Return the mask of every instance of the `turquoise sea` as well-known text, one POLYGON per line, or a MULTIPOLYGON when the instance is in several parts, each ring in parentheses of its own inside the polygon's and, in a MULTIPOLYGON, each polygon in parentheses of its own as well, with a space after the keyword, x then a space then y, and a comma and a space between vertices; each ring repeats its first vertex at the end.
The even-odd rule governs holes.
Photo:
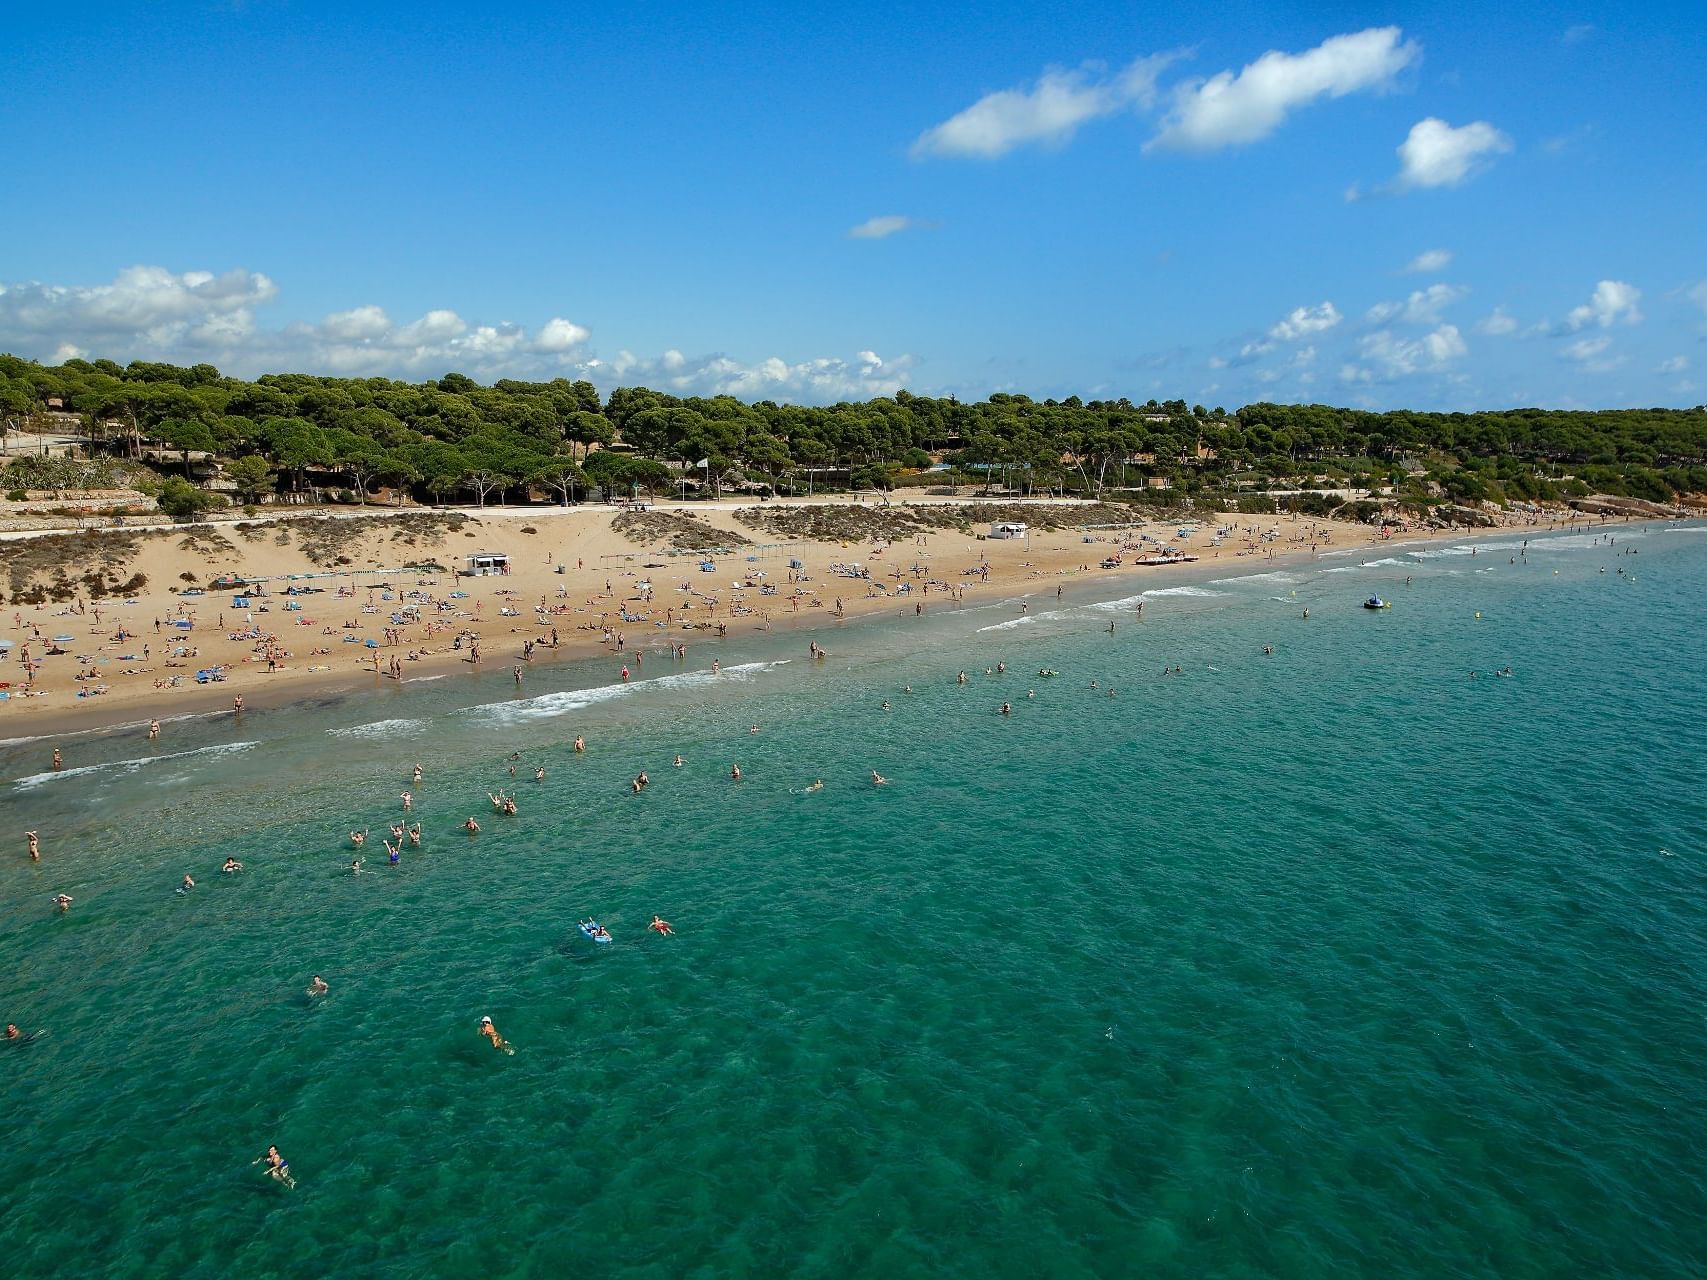
POLYGON ((832 656, 809 662, 804 634, 690 640, 686 663, 652 652, 625 689, 615 659, 539 667, 519 698, 504 667, 263 713, 170 721, 157 745, 138 728, 0 745, 0 1018, 46 1035, 0 1051, 0 1247, 9 1276, 604 1276, 1687 1277, 1707 1271, 1707 528, 1646 526, 1530 539, 1507 535, 1332 556, 1286 569, 1242 559, 1031 598, 1028 613, 995 598, 818 633, 832 656), (424 845, 389 868, 378 843, 418 760, 424 845), (277 1143, 299 1183, 286 1191, 249 1164, 277 1143), (516 751, 519 816, 490 814, 516 751), (363 874, 350 874, 349 829, 374 827, 363 874), (505 1057, 476 1034, 485 1014, 517 1048, 505 1057), (589 914, 617 938, 597 948, 574 929, 589 914), (25 860, 24 828, 42 831, 43 862, 25 860), (654 911, 676 925, 671 939, 645 931, 654 911))

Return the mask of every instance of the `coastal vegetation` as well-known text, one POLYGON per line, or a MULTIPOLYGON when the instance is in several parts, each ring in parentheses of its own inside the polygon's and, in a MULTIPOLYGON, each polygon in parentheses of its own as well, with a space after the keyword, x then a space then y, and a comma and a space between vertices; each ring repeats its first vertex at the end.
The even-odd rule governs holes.
POLYGON ((1283 509, 1370 519, 1381 507, 1369 494, 1419 509, 1568 501, 1598 494, 1667 503, 1707 491, 1707 408, 1432 413, 1256 403, 1231 411, 1179 401, 1043 400, 1003 393, 975 403, 909 394, 820 407, 672 395, 645 388, 619 388, 604 397, 587 381, 477 383, 459 373, 424 382, 279 374, 250 381, 223 376, 215 367, 73 359, 55 367, 0 355, 0 421, 11 431, 82 438, 88 458, 14 458, 2 485, 10 497, 41 490, 137 488, 174 517, 189 520, 227 501, 388 500, 569 503, 596 491, 619 496, 802 493, 976 484, 1008 494, 1056 492, 1163 505, 1212 502, 1251 514, 1283 509))

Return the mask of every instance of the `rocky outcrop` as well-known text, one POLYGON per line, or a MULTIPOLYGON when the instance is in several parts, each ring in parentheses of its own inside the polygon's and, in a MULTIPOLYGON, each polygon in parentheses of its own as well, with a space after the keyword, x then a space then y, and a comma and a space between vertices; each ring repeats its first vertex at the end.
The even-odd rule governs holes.
POLYGON ((1690 514, 1680 507, 1656 503, 1640 499, 1608 495, 1596 495, 1591 497, 1571 500, 1570 507, 1588 515, 1629 516, 1644 518, 1682 518, 1690 514))

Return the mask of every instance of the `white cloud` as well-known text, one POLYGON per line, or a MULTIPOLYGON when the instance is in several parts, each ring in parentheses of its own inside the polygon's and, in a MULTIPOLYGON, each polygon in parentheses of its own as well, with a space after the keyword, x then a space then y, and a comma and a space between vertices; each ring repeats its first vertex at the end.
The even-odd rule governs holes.
POLYGON ((1413 126, 1404 142, 1397 149, 1402 168, 1393 185, 1398 191, 1457 185, 1487 164, 1492 156, 1513 151, 1512 139, 1490 124, 1481 120, 1455 129, 1440 118, 1428 117, 1413 126))
POLYGON ((1703 280, 1684 291, 1686 297, 1707 312, 1707 280, 1703 280))
POLYGON ((1133 107, 1147 108, 1154 104, 1156 79, 1162 70, 1182 55, 1176 51, 1137 59, 1114 76, 1103 75, 1093 63, 1075 70, 1047 68, 1032 86, 991 92, 949 119, 923 132, 912 144, 911 155, 916 159, 934 155, 996 158, 1025 143, 1061 144, 1069 141, 1081 124, 1133 107))
POLYGON ((1504 336, 1515 332, 1519 326, 1518 321, 1506 312, 1503 306, 1496 306, 1493 312, 1477 324, 1476 328, 1479 333, 1489 336, 1504 336))
POLYGON ((860 239, 883 239, 903 231, 917 228, 923 225, 916 219, 899 215, 884 215, 872 217, 848 230, 847 234, 849 238, 860 239))
POLYGON ((1467 354, 1467 347, 1455 325, 1445 324, 1417 339, 1404 339, 1397 337, 1389 330, 1382 330, 1365 336, 1359 343, 1361 357, 1390 377, 1401 377, 1423 372, 1440 371, 1453 361, 1467 354))
POLYGON ((245 329, 250 307, 270 301, 277 293, 273 282, 264 275, 236 269, 217 276, 206 272, 176 274, 156 266, 133 266, 120 271, 110 284, 87 286, 46 285, 36 282, 0 286, 0 333, 64 338, 76 345, 97 349, 105 339, 141 334, 159 346, 184 339, 192 329, 201 328, 210 334, 245 329))
POLYGON ((1655 372, 1664 375, 1678 374, 1686 371, 1689 367, 1689 361, 1686 357, 1679 355, 1664 360, 1657 367, 1655 372))
POLYGON ((1338 98, 1357 91, 1388 89, 1396 75, 1420 57, 1420 46, 1403 38, 1399 27, 1384 27, 1333 37, 1299 55, 1271 50, 1238 72, 1223 71, 1205 80, 1188 82, 1175 89, 1173 106, 1150 146, 1206 150, 1258 141, 1278 128, 1291 111, 1323 97, 1338 98))
POLYGON ((1597 335, 1580 339, 1567 345, 1561 352, 1561 358, 1575 363, 1585 370, 1591 372, 1608 372, 1623 365, 1623 356, 1607 355, 1612 342, 1611 336, 1597 335))
POLYGON ((641 383, 680 394, 727 394, 813 403, 891 394, 906 384, 915 360, 907 355, 887 359, 867 348, 851 359, 827 357, 790 362, 775 356, 747 364, 722 353, 691 358, 672 348, 650 361, 623 349, 607 360, 587 350, 589 329, 558 315, 531 331, 515 323, 472 323, 450 308, 431 309, 413 322, 398 324, 379 306, 369 304, 331 313, 320 321, 265 328, 255 325, 251 305, 271 300, 278 292, 267 277, 245 272, 175 274, 154 266, 122 271, 111 284, 92 286, 0 284, 0 349, 57 362, 74 358, 149 359, 185 364, 206 361, 241 377, 286 370, 349 376, 435 377, 453 369, 480 379, 586 377, 604 388, 641 383))
POLYGON ((1616 323, 1635 324, 1642 319, 1638 306, 1642 291, 1628 283, 1611 280, 1602 280, 1597 285, 1589 303, 1574 308, 1567 316, 1566 327, 1571 331, 1578 331, 1592 323, 1606 329, 1616 323))
POLYGON ((392 329, 392 323, 383 309, 374 305, 366 305, 349 310, 330 314, 321 323, 320 330, 326 336, 343 341, 357 342, 376 339, 384 335, 392 329))
POLYGON ((1467 287, 1438 283, 1421 290, 1413 291, 1404 302, 1382 302, 1371 307, 1365 317, 1370 324, 1384 324, 1396 320, 1409 324, 1432 325, 1439 322, 1443 309, 1466 296, 1469 291, 1467 287))
POLYGON ((567 351, 579 346, 586 341, 590 334, 588 329, 560 317, 554 317, 542 325, 535 338, 534 345, 535 349, 542 352, 558 352, 567 351))
POLYGON ((1451 263, 1453 256, 1451 251, 1443 249, 1433 249, 1422 252, 1403 268, 1405 274, 1432 274, 1442 270, 1451 263))
POLYGON ((1333 328, 1341 322, 1342 316, 1330 300, 1313 307, 1299 306, 1269 330, 1269 338, 1279 341, 1293 341, 1308 334, 1320 332, 1333 328))

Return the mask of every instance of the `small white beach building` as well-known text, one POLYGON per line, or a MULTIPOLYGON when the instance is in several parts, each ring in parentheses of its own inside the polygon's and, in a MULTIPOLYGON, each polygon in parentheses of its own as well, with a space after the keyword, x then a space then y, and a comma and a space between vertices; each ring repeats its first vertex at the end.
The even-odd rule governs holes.
POLYGON ((507 554, 481 551, 466 556, 467 566, 464 576, 500 576, 509 574, 509 562, 507 554))
POLYGON ((1022 522, 1003 521, 992 523, 989 535, 990 539, 1022 539, 1026 537, 1028 532, 1028 526, 1022 522))

